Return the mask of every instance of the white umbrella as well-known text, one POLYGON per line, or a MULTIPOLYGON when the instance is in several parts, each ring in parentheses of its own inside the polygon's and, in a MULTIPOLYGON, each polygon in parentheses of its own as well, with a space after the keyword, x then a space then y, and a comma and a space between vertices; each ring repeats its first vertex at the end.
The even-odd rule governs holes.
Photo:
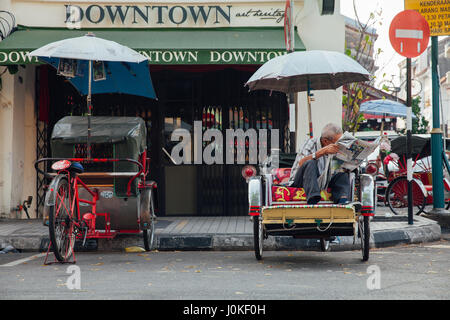
POLYGON ((131 94, 152 98, 157 98, 152 85, 148 67, 147 58, 132 49, 115 42, 95 37, 91 32, 81 37, 66 39, 50 43, 33 51, 28 55, 36 57, 56 67, 61 74, 67 76, 72 84, 83 94, 87 95, 88 120, 87 153, 88 158, 90 158, 90 143, 91 131, 90 127, 91 105, 91 95, 96 93, 115 92, 131 94), (93 74, 93 62, 100 62, 100 68, 94 67, 94 78, 93 74))
POLYGON ((294 93, 304 91, 308 91, 308 111, 310 127, 310 135, 312 138, 312 126, 310 96, 310 90, 316 90, 335 89, 345 84, 349 83, 369 80, 370 73, 356 61, 343 53, 333 51, 317 50, 294 52, 271 59, 259 68, 246 83, 250 90, 255 90, 260 89, 278 91, 286 93, 294 93))
POLYGON ((50 43, 31 52, 30 56, 54 58, 61 58, 83 60, 106 61, 119 61, 135 63, 139 63, 146 60, 147 58, 129 47, 124 46, 112 41, 96 37, 93 33, 89 33, 84 36, 66 39, 50 43))

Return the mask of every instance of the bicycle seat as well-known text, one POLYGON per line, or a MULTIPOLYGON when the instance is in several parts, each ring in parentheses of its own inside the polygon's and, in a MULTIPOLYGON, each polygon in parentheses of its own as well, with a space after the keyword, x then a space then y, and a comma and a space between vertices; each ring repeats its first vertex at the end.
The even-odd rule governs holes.
POLYGON ((69 170, 76 173, 83 173, 84 171, 84 169, 82 165, 78 162, 72 162, 69 168, 67 169, 69 170))

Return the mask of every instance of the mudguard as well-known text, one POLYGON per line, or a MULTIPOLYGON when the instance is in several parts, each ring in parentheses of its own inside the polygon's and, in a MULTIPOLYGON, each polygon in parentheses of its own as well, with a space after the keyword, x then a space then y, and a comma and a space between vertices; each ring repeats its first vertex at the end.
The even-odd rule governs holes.
POLYGON ((414 178, 413 179, 418 185, 424 196, 425 197, 429 196, 428 195, 428 192, 425 186, 421 180, 414 178))
POLYGON ((59 184, 60 180, 64 179, 67 180, 67 175, 65 174, 60 174, 53 178, 53 179, 50 184, 46 193, 44 205, 47 206, 54 206, 56 199, 56 186, 59 184))
POLYGON ((361 214, 364 216, 373 216, 375 212, 376 198, 374 180, 373 176, 368 174, 360 174, 360 197, 362 206, 361 209, 361 214))
POLYGON ((151 202, 153 189, 152 188, 148 188, 141 191, 138 197, 138 219, 141 229, 149 229, 151 226, 151 219, 153 212, 152 214, 151 202))
POLYGON ((249 209, 249 215, 253 216, 257 216, 260 214, 263 203, 262 200, 263 200, 262 187, 262 180, 260 176, 259 176, 249 179, 248 184, 249 209))

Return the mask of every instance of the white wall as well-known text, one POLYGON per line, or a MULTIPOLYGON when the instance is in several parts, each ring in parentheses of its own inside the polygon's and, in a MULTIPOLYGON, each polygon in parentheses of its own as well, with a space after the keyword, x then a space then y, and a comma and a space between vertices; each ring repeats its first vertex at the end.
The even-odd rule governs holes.
MULTIPOLYGON (((30 195, 35 196, 36 175, 33 164, 34 164, 36 152, 36 137, 34 103, 35 89, 35 66, 28 65, 26 68, 19 67, 19 71, 14 75, 10 75, 7 71, 2 77, 3 88, 0 92, 0 217, 19 218, 27 215, 22 211, 20 214, 14 210, 21 203, 30 195)), ((34 217, 35 205, 35 200, 33 205, 29 210, 30 215, 34 217)), ((1 71, 5 67, 0 67, 1 71)))
MULTIPOLYGON (((303 10, 298 13, 295 21, 298 28, 300 38, 304 43, 307 50, 327 50, 336 51, 344 53, 345 39, 345 22, 344 17, 340 13, 340 0, 336 1, 334 15, 329 15, 319 16, 318 0, 306 0, 303 10)), ((330 122, 342 125, 342 87, 336 90, 327 90, 313 91, 315 101, 313 101, 311 106, 313 125, 313 132, 314 136, 319 136, 324 125, 330 122)), ((307 107, 307 98, 306 93, 298 93, 299 108, 298 118, 299 128, 297 128, 297 150, 308 137, 309 129, 307 107)))
MULTIPOLYGON (((13 107, 14 77, 9 75, 7 72, 2 77, 2 89, 0 92, 0 217, 4 217, 9 216, 11 205, 11 185, 12 177, 11 173, 12 167, 12 139, 13 107)), ((0 67, 3 72, 4 67, 0 67)))

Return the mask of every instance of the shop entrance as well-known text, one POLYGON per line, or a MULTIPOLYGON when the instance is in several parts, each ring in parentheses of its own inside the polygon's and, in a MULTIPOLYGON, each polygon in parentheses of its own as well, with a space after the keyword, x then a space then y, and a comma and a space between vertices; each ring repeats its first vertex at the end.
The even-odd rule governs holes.
MULTIPOLYGON (((279 146, 283 152, 288 138, 285 134, 287 124, 288 108, 285 95, 275 92, 261 91, 249 92, 244 85, 256 69, 256 66, 150 66, 152 80, 158 100, 114 94, 93 95, 93 115, 130 116, 140 116, 146 121, 148 132, 147 143, 151 160, 151 173, 150 178, 158 182, 158 215, 212 216, 233 215, 246 215, 248 208, 247 185, 241 174, 243 164, 187 164, 175 165, 163 150, 170 154, 177 141, 171 141, 172 132, 178 128, 187 129, 194 139, 194 121, 201 121, 203 131, 213 128, 221 131, 225 137, 225 129, 279 129, 279 146)), ((48 121, 46 128, 46 153, 50 155, 48 140, 55 122, 67 115, 81 115, 86 111, 85 102, 71 85, 49 68, 48 77, 49 106, 48 121)), ((38 181, 38 197, 44 195, 39 186, 44 183, 38 181)), ((202 148, 207 147, 208 142, 202 142, 202 148)))
MULTIPOLYGON (((279 146, 284 150, 284 130, 287 124, 287 102, 284 94, 261 91, 249 92, 244 85, 257 68, 253 66, 236 66, 232 67, 218 66, 201 66, 187 67, 164 67, 152 68, 152 78, 158 97, 158 107, 161 113, 159 126, 162 130, 159 167, 160 177, 159 183, 165 199, 160 198, 161 209, 168 215, 200 215, 205 216, 246 215, 248 210, 247 184, 240 174, 244 165, 234 164, 185 164, 175 165, 164 152, 163 147, 170 155, 173 147, 179 143, 178 139, 171 141, 173 130, 180 128, 186 129, 191 136, 190 150, 194 153, 194 132, 194 122, 201 123, 203 133, 208 129, 218 129, 225 138, 226 129, 241 129, 245 131, 249 129, 279 129, 279 146)), ((202 142, 202 151, 212 142, 202 142)), ((194 155, 190 158, 194 162, 194 155)), ((245 161, 248 163, 248 154, 245 161)))

